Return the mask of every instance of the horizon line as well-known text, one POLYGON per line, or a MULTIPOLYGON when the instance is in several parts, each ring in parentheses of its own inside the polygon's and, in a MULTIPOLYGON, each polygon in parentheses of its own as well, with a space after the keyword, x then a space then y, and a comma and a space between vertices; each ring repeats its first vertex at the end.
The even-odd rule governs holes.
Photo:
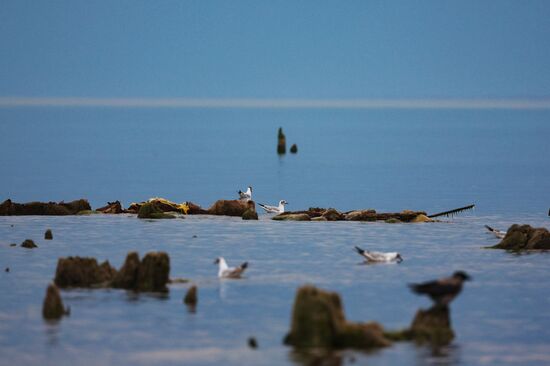
POLYGON ((550 109, 550 97, 529 99, 487 98, 412 98, 408 99, 374 98, 342 99, 256 98, 115 98, 76 97, 0 97, 0 108, 35 107, 94 107, 127 108, 195 108, 218 109, 226 108, 233 109, 519 109, 527 109, 531 110, 550 109))

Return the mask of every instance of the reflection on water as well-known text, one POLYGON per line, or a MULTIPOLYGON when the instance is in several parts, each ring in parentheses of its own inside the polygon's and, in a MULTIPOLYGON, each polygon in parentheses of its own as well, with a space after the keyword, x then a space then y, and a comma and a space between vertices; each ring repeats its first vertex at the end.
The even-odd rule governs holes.
POLYGON ((417 350, 415 363, 418 365, 424 365, 428 363, 434 365, 448 366, 457 365, 461 364, 460 356, 461 352, 460 346, 456 344, 452 344, 444 347, 419 347, 417 350))
POLYGON ((59 335, 60 331, 59 329, 61 320, 54 320, 48 319, 50 320, 45 320, 43 321, 47 324, 44 328, 45 336, 48 345, 53 346, 59 343, 59 335))

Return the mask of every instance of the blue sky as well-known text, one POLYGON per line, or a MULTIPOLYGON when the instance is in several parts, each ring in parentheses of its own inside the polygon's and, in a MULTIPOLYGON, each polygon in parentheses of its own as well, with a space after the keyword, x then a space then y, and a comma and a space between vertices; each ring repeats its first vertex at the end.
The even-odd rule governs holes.
POLYGON ((133 97, 156 98, 174 97, 195 98, 337 98, 544 98, 550 96, 550 1, 216 1, 17 1, 3 0, 0 5, 0 97, 133 97))

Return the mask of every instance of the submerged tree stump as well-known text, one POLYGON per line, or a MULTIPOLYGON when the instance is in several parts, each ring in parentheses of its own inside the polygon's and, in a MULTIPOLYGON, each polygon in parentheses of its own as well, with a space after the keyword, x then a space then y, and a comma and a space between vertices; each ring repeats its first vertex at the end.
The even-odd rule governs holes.
POLYGON ((66 312, 61 298, 59 290, 54 284, 50 284, 47 288, 45 298, 43 303, 42 314, 44 318, 49 320, 61 318, 66 312))

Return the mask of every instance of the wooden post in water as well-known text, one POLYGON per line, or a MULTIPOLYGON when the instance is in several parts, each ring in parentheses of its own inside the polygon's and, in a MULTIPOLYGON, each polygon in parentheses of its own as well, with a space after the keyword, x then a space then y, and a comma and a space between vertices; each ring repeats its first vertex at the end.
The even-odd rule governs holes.
POLYGON ((278 131, 278 138, 277 153, 281 155, 286 153, 286 138, 283 132, 281 126, 278 131))

